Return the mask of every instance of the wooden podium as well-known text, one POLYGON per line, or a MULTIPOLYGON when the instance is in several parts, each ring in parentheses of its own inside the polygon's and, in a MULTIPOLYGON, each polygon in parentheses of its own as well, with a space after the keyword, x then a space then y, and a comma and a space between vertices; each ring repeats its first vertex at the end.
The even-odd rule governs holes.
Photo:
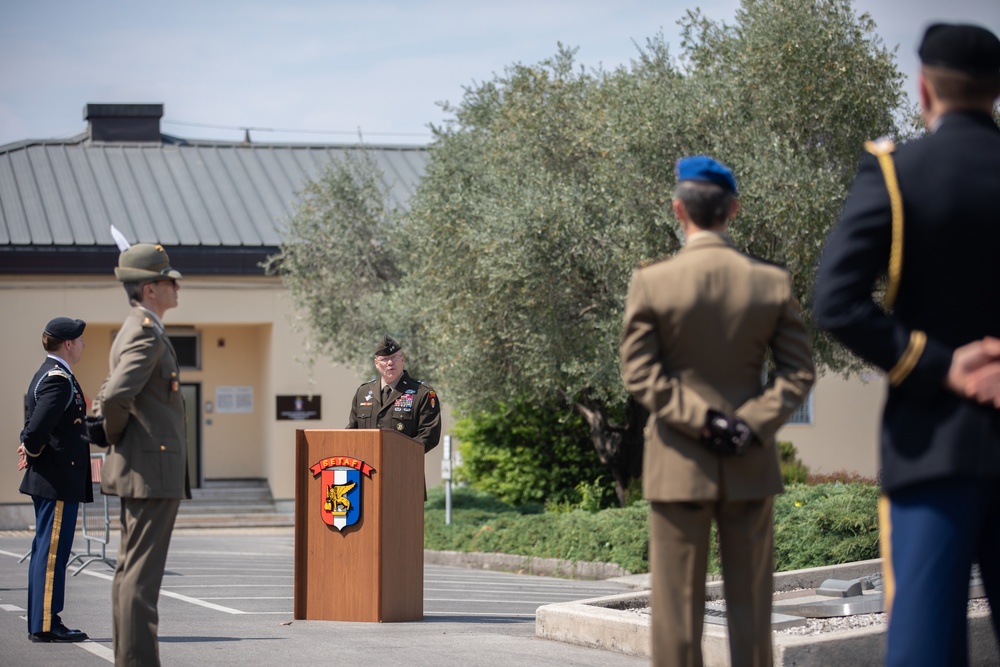
POLYGON ((390 430, 296 430, 294 573, 294 619, 369 622, 417 621, 423 619, 423 518, 424 448, 419 442, 390 430))

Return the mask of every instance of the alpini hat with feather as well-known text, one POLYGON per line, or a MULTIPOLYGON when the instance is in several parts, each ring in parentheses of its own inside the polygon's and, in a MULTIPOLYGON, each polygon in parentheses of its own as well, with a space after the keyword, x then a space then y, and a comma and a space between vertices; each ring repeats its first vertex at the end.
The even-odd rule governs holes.
POLYGON ((182 274, 171 267, 169 258, 163 247, 158 244, 141 243, 130 246, 120 253, 118 265, 115 269, 115 274, 118 282, 156 281, 176 279, 182 279, 182 274))

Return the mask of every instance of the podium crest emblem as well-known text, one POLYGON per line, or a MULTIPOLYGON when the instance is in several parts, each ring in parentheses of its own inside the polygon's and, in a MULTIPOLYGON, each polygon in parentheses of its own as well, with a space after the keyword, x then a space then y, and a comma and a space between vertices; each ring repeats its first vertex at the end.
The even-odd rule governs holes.
POLYGON ((375 471, 370 465, 351 457, 336 456, 323 459, 310 467, 312 474, 321 476, 321 516, 324 522, 339 531, 349 526, 357 524, 362 515, 362 480, 364 475, 370 478, 375 471))

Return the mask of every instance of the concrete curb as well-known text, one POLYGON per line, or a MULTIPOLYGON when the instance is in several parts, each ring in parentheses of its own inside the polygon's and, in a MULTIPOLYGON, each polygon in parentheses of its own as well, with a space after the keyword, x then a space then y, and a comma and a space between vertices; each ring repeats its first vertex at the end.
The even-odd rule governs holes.
POLYGON ((616 564, 514 555, 495 553, 440 551, 424 550, 424 564, 442 565, 527 574, 587 580, 601 580, 634 576, 616 564))

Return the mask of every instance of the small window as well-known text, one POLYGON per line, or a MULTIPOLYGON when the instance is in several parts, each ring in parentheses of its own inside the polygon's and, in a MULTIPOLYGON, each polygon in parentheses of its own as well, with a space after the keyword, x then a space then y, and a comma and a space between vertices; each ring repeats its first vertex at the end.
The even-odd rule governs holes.
POLYGON ((813 424, 813 393, 811 389, 806 398, 796 411, 788 419, 787 424, 792 424, 809 425, 813 424))
POLYGON ((171 342, 177 355, 179 365, 181 369, 196 370, 200 370, 200 334, 194 330, 182 329, 168 329, 166 333, 171 342))

